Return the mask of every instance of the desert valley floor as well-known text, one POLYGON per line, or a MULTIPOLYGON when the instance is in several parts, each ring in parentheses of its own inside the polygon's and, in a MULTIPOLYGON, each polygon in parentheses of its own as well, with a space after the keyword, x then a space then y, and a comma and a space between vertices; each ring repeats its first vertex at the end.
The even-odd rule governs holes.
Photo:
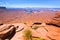
POLYGON ((0 38, 1 38, 1 40, 9 39, 9 40, 60 40, 60 11, 53 11, 53 10, 40 10, 40 11, 34 11, 30 13, 23 10, 4 10, 4 11, 0 11, 0 38), (26 31, 27 31, 27 32, 26 31), (25 32, 26 32, 26 33, 25 32), (26 34, 26 35, 25 35, 26 34), (27 36, 27 37, 26 37, 27 36))

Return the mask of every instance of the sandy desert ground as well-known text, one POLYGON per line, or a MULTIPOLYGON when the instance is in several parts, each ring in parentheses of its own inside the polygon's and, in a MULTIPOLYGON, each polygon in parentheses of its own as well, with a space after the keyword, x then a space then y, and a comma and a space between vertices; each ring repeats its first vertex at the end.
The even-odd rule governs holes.
POLYGON ((28 12, 21 10, 16 11, 18 10, 5 10, 1 12, 0 13, 0 36, 1 40, 9 39, 12 40, 27 40, 24 35, 25 30, 28 30, 28 28, 31 32, 32 37, 43 37, 40 39, 28 39, 31 40, 60 40, 60 11, 44 10, 38 11, 33 11, 33 12, 29 14, 28 12), (34 26, 40 26, 36 29, 34 29, 34 26), (11 37, 9 36, 12 35, 11 37))

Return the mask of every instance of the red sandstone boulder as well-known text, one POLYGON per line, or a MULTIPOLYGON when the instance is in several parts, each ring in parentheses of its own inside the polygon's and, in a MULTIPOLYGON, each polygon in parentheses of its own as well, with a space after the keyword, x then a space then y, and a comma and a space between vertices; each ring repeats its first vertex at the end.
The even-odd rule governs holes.
POLYGON ((3 24, 5 25, 0 26, 0 38, 3 39, 9 38, 15 31, 15 27, 13 25, 7 24, 3 24))

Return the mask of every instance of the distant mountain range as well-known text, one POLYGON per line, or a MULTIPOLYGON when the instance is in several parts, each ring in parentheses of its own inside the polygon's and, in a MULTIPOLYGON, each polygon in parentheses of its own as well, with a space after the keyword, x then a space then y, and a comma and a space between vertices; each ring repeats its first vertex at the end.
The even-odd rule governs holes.
POLYGON ((34 11, 43 10, 54 10, 55 11, 60 10, 60 8, 9 8, 7 9, 14 10, 23 10, 28 11, 26 10, 30 11, 34 11))
POLYGON ((0 9, 8 9, 5 7, 0 7, 0 9))
POLYGON ((13 10, 19 10, 30 11, 35 11, 46 10, 51 10, 55 11, 60 10, 60 8, 28 8, 30 7, 24 8, 12 8, 0 7, 0 9, 4 9, 13 10))

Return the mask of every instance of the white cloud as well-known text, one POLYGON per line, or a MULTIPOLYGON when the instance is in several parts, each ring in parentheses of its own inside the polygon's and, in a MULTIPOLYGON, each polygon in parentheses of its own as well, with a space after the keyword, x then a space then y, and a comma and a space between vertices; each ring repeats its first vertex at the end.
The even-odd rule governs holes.
POLYGON ((7 2, 0 2, 0 6, 6 6, 7 4, 7 2))

